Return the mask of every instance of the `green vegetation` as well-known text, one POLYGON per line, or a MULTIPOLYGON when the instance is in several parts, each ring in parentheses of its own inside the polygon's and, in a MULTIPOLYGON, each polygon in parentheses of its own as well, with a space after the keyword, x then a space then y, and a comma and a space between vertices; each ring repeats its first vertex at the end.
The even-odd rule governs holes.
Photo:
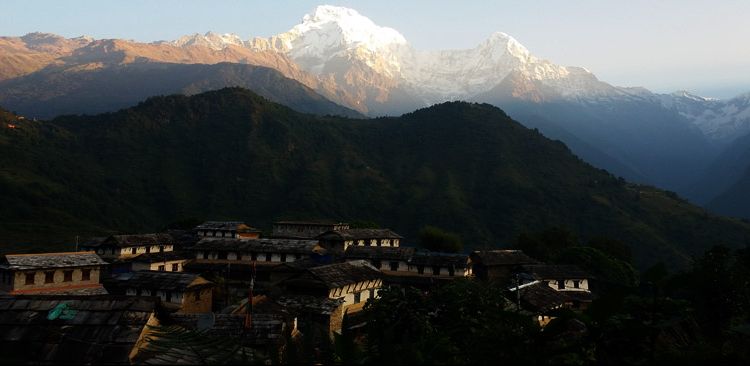
POLYGON ((427 249, 431 251, 453 253, 460 253, 464 247, 460 237, 457 234, 448 232, 436 227, 427 225, 419 231, 419 245, 423 248, 427 249))
POLYGON ((95 116, 68 116, 45 122, 23 121, 17 129, 0 128, 0 236, 4 250, 32 244, 52 250, 72 248, 75 236, 98 235, 115 232, 143 232, 160 230, 172 223, 193 218, 242 220, 262 229, 280 217, 321 217, 362 222, 376 222, 409 238, 417 238, 419 229, 428 224, 460 235, 467 249, 508 246, 522 233, 553 227, 570 228, 583 243, 604 235, 626 244, 639 267, 644 268, 660 261, 672 268, 687 266, 691 257, 718 243, 734 248, 744 245, 750 225, 737 220, 714 216, 657 188, 630 184, 577 158, 564 146, 518 124, 499 109, 486 104, 445 103, 394 118, 358 120, 302 114, 266 100, 245 89, 232 88, 191 96, 153 97, 132 108, 95 116))
MULTIPOLYGON (((532 322, 534 313, 518 312, 501 294, 509 294, 495 284, 466 280, 458 280, 432 291, 424 293, 410 288, 391 288, 382 291, 379 300, 368 302, 360 321, 366 322, 361 341, 352 345, 347 354, 359 356, 347 363, 400 364, 500 364, 583 365, 706 364, 747 364, 750 360, 750 334, 747 330, 750 325, 750 287, 746 284, 750 268, 749 249, 731 251, 724 247, 714 247, 696 259, 687 271, 671 274, 660 264, 628 283, 611 286, 610 279, 593 279, 600 295, 585 311, 556 310, 550 313, 555 319, 542 329, 532 322)), ((618 273, 619 265, 606 258, 593 256, 584 267, 599 268, 599 273, 618 273)), ((578 247, 600 252, 592 247, 578 247)))

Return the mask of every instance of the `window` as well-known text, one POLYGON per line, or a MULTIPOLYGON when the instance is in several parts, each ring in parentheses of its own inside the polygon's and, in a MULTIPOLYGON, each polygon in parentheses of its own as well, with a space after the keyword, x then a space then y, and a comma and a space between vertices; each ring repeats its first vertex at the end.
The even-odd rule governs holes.
POLYGON ((82 281, 89 281, 91 278, 91 270, 89 269, 82 269, 82 281))
POLYGON ((358 292, 354 294, 354 302, 355 304, 360 303, 361 299, 361 294, 362 293, 358 292))
POLYGON ((200 294, 201 291, 199 290, 194 292, 194 299, 195 301, 199 301, 201 297, 200 294))
POLYGON ((159 252, 164 252, 165 248, 162 244, 160 247, 159 245, 159 252))
POLYGON ((165 271, 165 265, 159 265, 158 267, 158 271, 165 271))
POLYGON ((433 265, 432 270, 433 275, 437 276, 440 275, 440 267, 438 266, 434 266, 433 265))
POLYGON ((253 253, 255 252, 251 253, 251 260, 253 261, 257 261, 257 253, 253 253))
POLYGON ((26 273, 25 276, 25 285, 33 285, 35 282, 35 273, 26 273))
POLYGON ((557 286, 558 290, 566 289, 565 288, 565 281, 563 280, 557 280, 557 286))
POLYGON ((381 269, 381 261, 379 260, 373 260, 373 266, 378 269, 381 269))
POLYGON ((393 271, 397 271, 399 266, 399 263, 396 261, 391 261, 390 264, 390 270, 393 271))
POLYGON ((151 252, 151 248, 150 246, 146 246, 145 251, 146 253, 150 253, 151 252))
POLYGON ((136 254, 137 248, 133 247, 131 249, 131 254, 136 254))
POLYGON ((294 256, 295 260, 300 260, 302 256, 300 255, 302 254, 295 254, 294 256))
POLYGON ((424 274, 424 266, 420 265, 418 267, 417 265, 417 270, 418 274, 424 274))
POLYGON ((218 259, 223 260, 227 259, 227 253, 225 252, 219 252, 218 255, 218 259))
POLYGON ((203 255, 203 259, 207 259, 209 258, 209 254, 208 252, 204 252, 203 255))
POLYGON ((45 273, 45 284, 54 283, 54 271, 48 271, 46 272, 45 273))
POLYGON ((64 276, 63 281, 64 282, 72 282, 73 280, 73 271, 71 270, 65 270, 67 271, 63 271, 64 276))
POLYGON ((574 280, 573 283, 573 287, 577 289, 580 288, 580 281, 578 280, 574 280))
POLYGON ((165 295, 166 301, 168 302, 172 302, 172 293, 171 291, 167 291, 165 295))
POLYGON ((369 298, 374 299, 375 297, 375 289, 369 289, 369 298))
POLYGON ((455 275, 455 271, 453 267, 448 267, 448 270, 449 276, 453 276, 455 275))
POLYGON ((282 262, 286 262, 287 257, 286 254, 281 254, 280 257, 280 261, 282 262))
POLYGON ((266 253, 265 258, 266 261, 269 262, 272 260, 272 254, 270 253, 266 253))
POLYGON ((174 263, 171 265, 171 269, 174 273, 175 272, 179 271, 179 265, 178 263, 174 263))

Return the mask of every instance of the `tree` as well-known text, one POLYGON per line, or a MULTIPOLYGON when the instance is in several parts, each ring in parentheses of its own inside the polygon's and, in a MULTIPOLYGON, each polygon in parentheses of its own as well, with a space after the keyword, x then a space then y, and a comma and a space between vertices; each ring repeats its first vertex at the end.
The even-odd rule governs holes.
POLYGON ((457 234, 445 231, 437 227, 427 225, 422 228, 419 233, 419 245, 424 248, 433 251, 439 252, 458 253, 463 250, 463 244, 461 239, 457 234))

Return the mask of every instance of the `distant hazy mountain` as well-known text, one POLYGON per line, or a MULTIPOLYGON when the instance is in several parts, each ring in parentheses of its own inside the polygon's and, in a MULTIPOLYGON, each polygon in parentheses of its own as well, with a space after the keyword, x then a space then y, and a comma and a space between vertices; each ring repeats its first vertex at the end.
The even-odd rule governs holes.
POLYGON ((677 266, 685 265, 690 257, 719 242, 738 248, 750 232, 750 224, 712 215, 660 189, 631 184, 578 159, 563 144, 523 127, 494 106, 459 102, 445 103, 394 118, 359 120, 301 114, 240 89, 225 89, 191 96, 154 97, 132 108, 95 116, 70 116, 42 122, 20 120, 11 114, 0 113, 0 118, 7 118, 0 132, 0 226, 5 245, 34 241, 49 244, 72 240, 73 236, 106 232, 156 230, 180 218, 222 217, 240 219, 262 226, 282 217, 314 218, 319 217, 376 221, 413 239, 422 225, 436 225, 461 234, 470 247, 499 247, 509 245, 520 232, 558 226, 569 227, 585 239, 602 234, 629 243, 641 267, 661 261, 677 266), (17 128, 5 128, 5 123, 17 123, 17 128))
POLYGON ((750 133, 750 92, 728 100, 719 100, 697 96, 684 91, 671 94, 659 96, 665 106, 677 112, 689 120, 697 127, 713 142, 721 146, 731 143, 735 139, 750 133))

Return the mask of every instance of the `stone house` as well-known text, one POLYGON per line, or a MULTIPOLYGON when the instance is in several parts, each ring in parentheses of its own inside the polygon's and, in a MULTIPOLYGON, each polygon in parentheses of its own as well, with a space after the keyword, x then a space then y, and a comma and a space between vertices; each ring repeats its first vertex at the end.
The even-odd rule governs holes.
POLYGON ((6 255, 0 264, 0 292, 13 295, 24 294, 70 294, 91 295, 107 293, 99 281, 102 268, 108 264, 93 252, 64 252, 62 253, 21 254, 12 254, 6 255))
POLYGON ((193 257, 192 253, 177 251, 170 251, 168 252, 163 252, 143 254, 137 256, 130 260, 132 271, 157 271, 180 272, 184 271, 184 264, 193 257))
POLYGON ((510 283, 514 274, 524 265, 528 265, 539 264, 540 262, 530 257, 519 250, 488 250, 484 251, 475 251, 470 254, 468 262, 467 275, 478 279, 494 281, 505 283, 510 283))
POLYGON ((82 250, 94 251, 103 258, 109 260, 131 258, 143 254, 174 251, 175 247, 175 241, 171 235, 164 233, 154 233, 152 234, 122 235, 113 235, 103 239, 90 241, 81 245, 82 250))
POLYGON ((538 264, 534 265, 523 265, 519 271, 519 274, 523 282, 539 281, 554 290, 564 294, 569 298, 567 305, 575 309, 584 308, 593 301, 593 296, 589 287, 591 276, 575 265, 557 265, 538 264))
POLYGON ((143 339, 148 332, 148 325, 158 324, 159 299, 153 297, 141 298, 108 295, 100 296, 60 296, 25 295, 10 297, 0 297, 0 350, 3 364, 25 364, 48 365, 74 364, 81 365, 129 365, 139 350, 143 339))
POLYGON ((284 294, 317 296, 317 297, 343 300, 342 309, 344 313, 353 313, 361 310, 368 299, 377 297, 379 290, 382 286, 382 272, 364 260, 352 261, 308 268, 304 272, 280 282, 279 286, 285 290, 284 294))
POLYGON ((322 246, 336 253, 342 253, 351 246, 393 247, 398 247, 403 237, 388 229, 347 229, 343 230, 336 230, 328 231, 315 237, 320 241, 322 246))
POLYGON ((349 223, 330 221, 278 221, 273 223, 272 230, 272 237, 277 238, 304 239, 311 239, 316 237, 319 235, 328 231, 347 230, 349 229, 349 223))
POLYGON ((154 296, 160 298, 164 307, 169 310, 184 313, 204 313, 211 312, 213 307, 213 291, 216 285, 196 274, 180 272, 140 271, 118 274, 105 284, 111 293, 132 296, 154 296))
POLYGON ((326 251, 319 245, 317 240, 275 239, 255 239, 251 240, 231 239, 221 239, 201 240, 191 249, 195 255, 195 263, 215 263, 219 264, 232 263, 250 263, 254 262, 258 265, 276 265, 282 263, 298 261, 304 259, 324 255, 326 251))
POLYGON ((262 231, 246 224, 242 222, 232 221, 207 221, 194 228, 194 230, 200 239, 207 238, 223 238, 246 239, 256 239, 260 237, 262 231))
POLYGON ((345 253, 346 260, 367 260, 375 267, 382 271, 391 281, 393 276, 406 277, 425 277, 447 279, 458 277, 463 277, 467 275, 467 256, 463 254, 433 252, 425 250, 421 250, 411 247, 384 247, 362 246, 350 246, 345 253))

